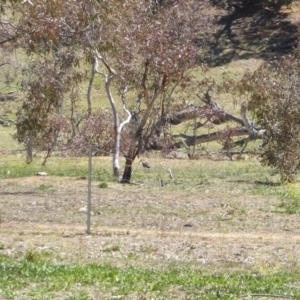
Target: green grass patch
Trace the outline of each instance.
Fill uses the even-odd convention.
[[[42,184],[36,188],[41,191],[45,191],[53,189],[55,187],[51,184]]]
[[[281,194],[285,191],[285,187],[276,185],[279,179],[271,175],[270,168],[261,166],[259,162],[255,161],[213,161],[204,159],[198,160],[182,160],[155,158],[145,159],[150,163],[151,169],[146,169],[137,161],[133,163],[132,181],[138,183],[137,188],[145,188],[150,192],[154,192],[161,189],[173,191],[183,191],[188,190],[197,192],[208,191],[221,192],[225,194],[242,193],[250,195],[275,196],[281,198]],[[41,165],[42,159],[37,158],[30,164],[26,164],[23,157],[10,156],[0,157],[0,178],[12,178],[33,176],[40,172],[45,172],[50,176],[87,178],[88,170],[88,157],[54,157],[50,158],[45,166]],[[105,188],[109,187],[110,183],[115,181],[112,171],[112,158],[93,157],[92,180],[99,181],[98,188]],[[123,171],[124,158],[120,158],[121,172]],[[169,168],[172,172],[173,176],[173,181],[169,176]],[[40,186],[41,191],[52,187]],[[274,184],[270,184],[273,180]]]
[[[108,184],[106,182],[102,182],[100,183],[99,183],[98,187],[102,189],[108,188]]]
[[[98,290],[99,299],[107,299],[118,296],[122,299],[126,299],[131,295],[139,295],[145,298],[166,299],[176,299],[178,291],[188,299],[239,299],[242,295],[261,294],[270,294],[296,297],[293,299],[300,299],[300,270],[283,270],[265,275],[258,272],[234,272],[230,273],[210,272],[182,267],[177,267],[165,269],[153,269],[126,267],[120,268],[108,265],[94,264],[81,265],[77,264],[66,264],[54,263],[41,256],[31,253],[19,258],[0,255],[0,294],[11,299],[17,299],[16,295],[21,292],[26,296],[30,296],[34,299],[57,299],[58,293],[65,293],[77,287],[74,299],[89,299],[87,291],[92,290]]]
[[[45,172],[51,176],[85,177],[87,176],[88,170],[88,157],[80,158],[61,158],[53,157],[47,162],[46,166],[42,166],[40,161],[36,159],[30,164],[26,164],[23,157],[19,158],[15,156],[6,156],[4,157],[0,157],[0,178],[12,178],[32,176],[36,175],[39,172]],[[97,162],[97,157],[94,162],[93,175],[93,180],[106,181],[112,181],[114,180],[110,166],[111,161],[104,160],[100,162]]]
[[[297,184],[291,184],[287,185],[284,189],[281,189],[278,193],[280,200],[280,202],[277,208],[279,212],[281,212],[289,214],[300,214],[300,192],[299,188],[300,188],[299,183],[295,183]]]
[[[6,127],[0,126],[0,136],[1,142],[0,147],[0,151],[2,151],[11,153],[11,151],[19,150],[23,150],[24,149],[24,145],[20,144],[13,138],[13,134],[15,133],[15,129],[13,125],[12,126]]]
[[[300,184],[279,185],[279,176],[272,175],[271,169],[260,165],[258,161],[254,160],[248,161],[213,161],[204,159],[198,160],[181,160],[157,158],[145,158],[152,168],[146,170],[139,161],[134,161],[131,181],[138,184],[131,186],[120,186],[120,188],[133,189],[142,189],[148,192],[170,191],[174,192],[181,191],[189,191],[195,193],[220,193],[224,196],[232,197],[232,195],[255,195],[265,197],[277,198],[279,202],[277,209],[278,212],[291,214],[296,213],[300,213],[300,195],[298,185]],[[42,159],[37,158],[30,164],[26,164],[23,157],[10,156],[0,157],[0,179],[34,176],[39,172],[45,172],[50,176],[84,178],[88,178],[88,157],[54,157],[50,158],[45,166],[41,165]],[[99,182],[97,186],[102,189],[112,187],[111,183],[115,183],[115,179],[112,172],[112,158],[93,157],[92,180]],[[56,188],[50,184],[42,184],[36,189],[43,191],[54,189]],[[124,158],[120,158],[121,172],[123,171]],[[173,181],[169,176],[169,168],[172,172],[173,176]]]
[[[113,245],[115,246],[107,247],[104,249],[103,248],[103,252],[117,252],[121,250],[121,247],[118,245]]]

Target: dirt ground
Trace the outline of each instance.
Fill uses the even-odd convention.
[[[1,253],[9,254],[26,252],[27,250],[46,251],[66,261],[109,263],[118,266],[126,265],[139,266],[162,266],[186,264],[195,267],[214,269],[223,268],[233,270],[258,269],[263,272],[269,272],[282,268],[294,267],[299,264],[300,252],[300,216],[275,213],[273,208],[278,204],[278,200],[267,197],[255,196],[245,196],[242,192],[230,197],[211,191],[200,192],[194,191],[176,192],[160,190],[152,191],[144,186],[109,184],[108,189],[100,189],[95,182],[92,188],[92,216],[91,235],[86,234],[87,181],[72,178],[40,177],[17,178],[0,180],[0,208],[1,220],[0,235]]]

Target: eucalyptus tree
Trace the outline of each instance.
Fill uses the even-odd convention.
[[[92,78],[97,72],[103,76],[107,95],[113,112],[112,126],[114,127],[115,140],[113,148],[113,172],[118,177],[120,167],[118,161],[121,132],[125,124],[130,122],[131,133],[128,137],[126,153],[126,161],[122,182],[130,182],[133,162],[143,146],[144,131],[155,109],[160,105],[164,106],[163,112],[167,112],[166,106],[172,104],[172,93],[181,83],[189,81],[191,75],[188,71],[197,66],[198,47],[204,44],[205,34],[209,21],[202,9],[209,1],[179,0],[175,1],[129,0],[120,1],[116,0],[107,1],[51,0],[47,1],[39,0],[29,1],[7,1],[5,5],[9,6],[0,21],[1,26],[13,33],[14,46],[24,49],[29,56],[28,63],[23,71],[22,87],[25,94],[23,104],[17,115],[17,137],[20,142],[26,142],[31,135],[36,147],[47,150],[47,158],[56,144],[62,130],[71,131],[69,141],[76,135],[74,126],[70,126],[72,119],[66,117],[64,110],[64,102],[71,99],[71,110],[75,105],[78,85],[87,77],[80,66],[84,60],[92,64]],[[88,93],[88,106],[87,117],[91,116],[91,106],[90,97],[93,81],[91,77]],[[117,107],[123,107],[127,116],[121,123]],[[112,91],[118,91],[119,106],[115,101]],[[7,41],[12,37],[7,36]],[[130,104],[131,111],[127,108]]]
[[[56,144],[61,131],[66,127],[73,128],[70,138],[75,135],[74,127],[70,126],[73,120],[67,117],[62,108],[68,98],[71,102],[71,108],[74,109],[76,98],[78,94],[77,88],[80,82],[85,79],[85,74],[79,65],[86,57],[88,50],[95,42],[100,40],[102,22],[103,2],[93,1],[67,1],[57,0],[47,1],[37,0],[33,1],[2,1],[2,13],[0,21],[2,36],[1,47],[9,45],[17,49],[21,49],[27,53],[28,57],[24,62],[22,88],[24,95],[24,101],[17,114],[17,132],[16,136],[19,142],[24,142],[28,144],[29,140],[34,143],[34,146],[47,151],[46,160]],[[72,110],[71,116],[75,115]]]
[[[144,131],[155,105],[161,101],[165,95],[169,94],[181,83],[189,80],[191,75],[188,71],[197,66],[197,52],[199,43],[204,43],[206,28],[208,24],[208,19],[202,11],[202,6],[205,2],[181,0],[159,4],[155,1],[141,0],[139,1],[123,1],[120,9],[114,11],[111,20],[114,25],[112,47],[107,49],[105,56],[106,61],[115,76],[115,86],[119,89],[126,87],[130,96],[129,101],[135,109],[134,113],[138,112],[138,117],[134,121],[134,126],[125,156],[126,160],[124,172],[121,182],[130,182],[133,162],[141,150]]]

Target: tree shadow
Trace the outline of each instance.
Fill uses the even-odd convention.
[[[0,192],[0,195],[32,195],[36,193],[34,192],[28,192],[30,191],[21,192],[15,191],[17,192]]]
[[[239,183],[253,185],[253,184],[257,185],[272,186],[279,186],[283,185],[279,182],[267,181],[261,181],[255,180],[254,182],[250,180],[230,180],[226,182],[235,183]]]
[[[257,179],[254,183],[257,185],[272,186],[280,186],[283,184],[279,182],[265,181],[258,181]]]
[[[218,29],[214,36],[214,40],[209,45],[210,50],[208,64],[212,67],[223,65],[228,63],[235,59],[241,59],[258,58],[267,60],[290,53],[298,44],[298,27],[287,20],[288,13],[280,11],[265,5],[259,1],[250,2],[244,5],[235,5],[216,21]]]

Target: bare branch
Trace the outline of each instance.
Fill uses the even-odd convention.
[[[171,169],[169,168],[168,170],[169,176],[171,180],[172,184],[174,181],[174,177]]]
[[[229,131],[228,130],[215,132],[208,134],[204,134],[199,136],[183,134],[183,133],[178,134],[171,136],[174,138],[183,138],[186,145],[189,146],[197,145],[203,143],[227,139],[229,134],[231,137],[235,137],[248,135],[248,130],[244,127],[241,128],[234,128]],[[180,141],[175,143],[174,145],[176,148],[180,148],[183,143],[182,140]],[[256,139],[262,138],[262,134],[255,136]]]
[[[122,96],[123,109],[127,114],[128,115],[127,119],[122,122],[119,126],[119,131],[121,132],[124,126],[130,122],[132,116],[130,112],[127,108],[125,100],[125,93],[126,93],[128,89],[129,88],[125,87],[121,94]]]
[[[247,116],[247,109],[245,105],[243,104],[241,107],[241,113],[243,121],[247,130],[249,134],[249,138],[251,139],[262,138],[262,137],[266,131],[265,129],[259,129],[255,128],[253,123],[249,121],[248,117]]]
[[[246,299],[250,297],[253,298],[251,297],[263,298],[263,297],[267,298],[271,298],[288,299],[295,299],[295,297],[293,296],[280,295],[274,294],[246,294],[248,295],[244,295],[239,299]]]
[[[96,50],[94,50],[94,53],[97,58],[100,59],[105,66],[109,72],[111,76],[115,76],[116,75],[116,71],[112,68],[106,60],[104,56],[99,54],[100,53]],[[102,73],[98,71],[97,71],[98,73],[102,74],[104,73]]]
[[[207,89],[207,90],[204,94],[204,96],[200,96],[199,94],[196,95],[200,100],[207,104],[210,104],[211,102],[211,97],[209,93],[212,89],[213,86],[215,82],[213,82]]]
[[[250,122],[247,116],[246,110],[247,110],[246,106],[243,104],[242,103],[241,109],[241,113],[242,119],[247,130],[248,130],[249,134],[250,135],[253,131],[253,127]]]
[[[189,105],[180,111],[173,114],[169,121],[173,125],[177,125],[183,122],[194,119],[198,117],[207,118],[212,124],[218,125],[224,123],[228,121],[233,121],[243,126],[244,126],[243,120],[231,114],[218,105],[215,101],[210,100],[210,104],[203,106]]]

